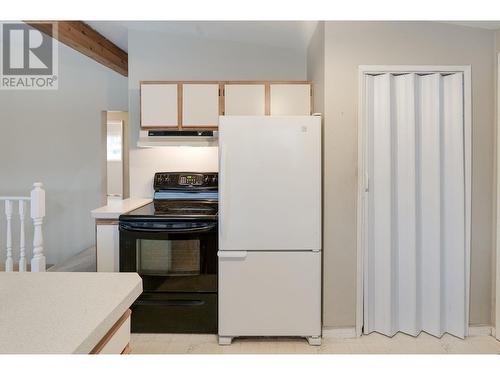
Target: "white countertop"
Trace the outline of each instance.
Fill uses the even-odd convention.
[[[138,198],[126,198],[128,199],[121,200],[111,201],[108,205],[95,209],[91,211],[92,217],[98,219],[117,219],[120,215],[131,211],[152,202],[152,199]]]
[[[136,273],[84,273],[44,272],[36,273],[0,272],[0,354],[15,353],[89,353],[133,303],[142,291],[142,280]]]

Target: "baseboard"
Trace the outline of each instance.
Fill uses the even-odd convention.
[[[355,327],[347,327],[339,328],[327,327],[323,327],[322,334],[323,338],[356,338],[357,336]]]
[[[469,326],[469,336],[490,336],[494,335],[493,330],[494,330],[492,326],[484,325],[471,325],[473,326]]]
[[[339,328],[327,327],[323,327],[322,336],[326,338],[357,338],[355,327],[347,327]],[[495,336],[495,328],[491,326],[485,325],[473,325],[469,327],[469,336]]]

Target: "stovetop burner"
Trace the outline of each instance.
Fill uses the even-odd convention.
[[[183,207],[169,210],[167,209],[163,209],[159,210],[154,207],[158,202],[153,202],[119,217],[121,221],[146,221],[175,220],[183,221],[194,220],[202,220],[217,221],[217,203],[215,203],[213,207],[204,209],[198,209],[191,207]]]

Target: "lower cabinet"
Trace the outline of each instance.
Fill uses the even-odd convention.
[[[96,220],[96,254],[97,272],[119,272],[119,230],[117,221],[105,220]]]

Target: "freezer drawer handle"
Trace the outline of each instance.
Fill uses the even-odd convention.
[[[219,258],[246,258],[247,255],[247,251],[218,251],[218,253],[217,253]]]

